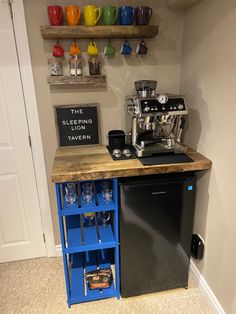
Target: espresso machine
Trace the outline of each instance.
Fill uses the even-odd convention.
[[[132,145],[135,151],[136,157],[149,157],[158,154],[172,153],[173,154],[184,154],[187,148],[181,144],[181,137],[185,121],[184,115],[185,117],[188,113],[184,96],[164,94],[160,94],[156,93],[157,82],[153,80],[141,80],[135,82],[136,95],[128,96],[126,100],[128,113],[132,116]]]

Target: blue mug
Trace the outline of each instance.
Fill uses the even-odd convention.
[[[119,8],[119,24],[122,25],[132,25],[133,23],[134,14],[135,10],[133,7],[127,6],[123,6]]]
[[[132,51],[132,48],[127,40],[124,40],[126,41],[122,44],[120,52],[122,55],[131,55]]]

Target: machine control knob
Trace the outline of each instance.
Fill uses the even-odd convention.
[[[179,104],[178,107],[179,110],[183,110],[184,108],[183,104]]]
[[[168,96],[165,94],[162,94],[158,95],[157,100],[160,102],[158,103],[165,104],[166,104],[168,100]]]
[[[149,112],[150,111],[150,107],[149,106],[145,106],[143,110],[145,112]]]

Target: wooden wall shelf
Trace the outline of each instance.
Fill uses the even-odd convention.
[[[81,26],[40,26],[41,34],[44,39],[66,39],[70,38],[72,39],[76,38],[85,39],[113,39],[136,38],[150,38],[155,37],[158,33],[158,26],[154,25],[138,26],[133,25],[129,26],[121,26],[117,25],[109,26],[100,26],[88,27],[83,25]]]
[[[47,80],[49,85],[75,85],[87,87],[102,87],[106,86],[106,76],[104,75],[96,75],[92,76],[88,75],[90,76],[48,76]]]

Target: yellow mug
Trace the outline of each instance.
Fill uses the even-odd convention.
[[[91,41],[88,45],[87,50],[87,54],[91,56],[97,56],[98,54],[98,49],[95,42],[93,41]]]
[[[80,8],[76,6],[66,6],[65,9],[65,13],[67,24],[70,26],[75,26],[79,24],[80,20]]]
[[[101,8],[98,7],[94,5],[87,5],[85,6],[84,7],[84,17],[85,25],[90,26],[95,26],[98,22],[101,16]]]

